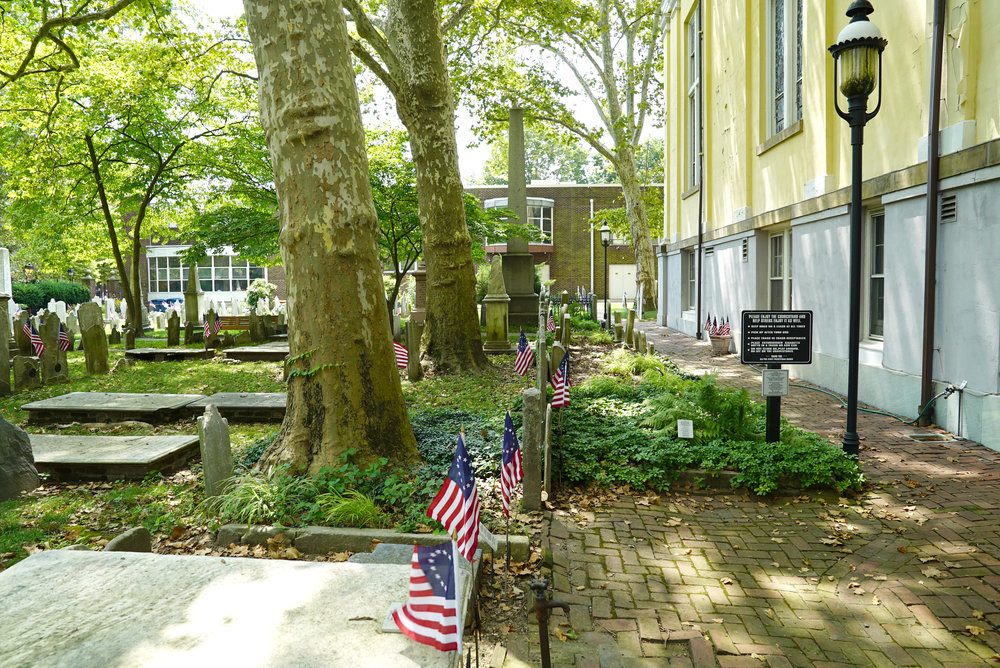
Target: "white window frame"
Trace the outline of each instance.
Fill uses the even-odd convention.
[[[861,339],[879,343],[884,339],[885,300],[885,212],[881,209],[867,211],[865,218],[863,266],[864,283],[863,288],[862,328]],[[872,316],[873,300],[877,285],[881,293],[882,313],[882,332],[873,332],[874,322]],[[876,229],[876,224],[881,225],[881,241],[880,245]],[[877,244],[881,246],[879,254],[876,248]],[[880,259],[882,266],[876,266]]]
[[[768,265],[768,305],[771,310],[790,310],[792,306],[792,236],[790,228],[769,234],[767,251]],[[780,304],[774,304],[772,286],[776,283],[780,283],[782,299]],[[781,266],[776,266],[775,250],[776,242],[781,245],[780,262]]]
[[[682,311],[689,311],[695,309],[696,273],[695,259],[696,255],[694,250],[685,250],[681,252],[681,293]]]
[[[549,198],[527,197],[527,222],[531,225],[538,228],[542,235],[542,240],[531,242],[549,245],[554,245],[554,200]],[[485,210],[496,208],[508,208],[508,197],[486,199],[483,204]],[[547,220],[549,229],[547,233],[544,225]],[[540,215],[536,215],[535,209],[541,209]],[[484,240],[486,246],[492,243],[488,240]],[[505,241],[493,242],[496,243],[505,243]]]
[[[768,83],[767,107],[768,135],[773,136],[802,119],[803,72],[802,47],[804,24],[804,0],[768,0],[767,9],[768,43],[767,63]],[[782,72],[777,72],[777,57],[779,37],[776,30],[780,21],[781,28]],[[778,118],[779,96],[782,116]],[[777,92],[780,83],[782,89],[781,93]]]
[[[178,255],[181,251],[186,250],[189,246],[152,246],[145,249],[147,260],[148,293],[151,299],[172,298],[182,294],[186,290],[189,267],[180,262]],[[267,268],[253,265],[234,254],[231,248],[227,247],[220,252],[210,254],[208,261],[198,262],[197,275],[205,293],[225,294],[246,292],[246,288],[233,288],[234,281],[244,280],[239,278],[233,279],[233,268],[246,268],[246,287],[256,278],[267,280]],[[173,259],[180,263],[181,291],[161,290],[160,269],[161,260],[166,260],[164,269],[169,269]],[[225,281],[230,288],[225,290],[215,290],[215,280]],[[224,273],[221,258],[229,258]],[[169,271],[167,271],[167,287],[169,288]],[[216,263],[220,272],[216,276]]]
[[[701,145],[700,119],[701,69],[699,6],[695,5],[688,21],[686,30],[687,108],[687,144],[688,148],[687,163],[687,173],[688,189],[700,187]]]

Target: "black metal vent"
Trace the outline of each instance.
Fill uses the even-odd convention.
[[[708,247],[704,249],[704,255],[707,256],[714,255],[714,247]]]
[[[746,264],[748,261],[749,253],[749,249],[748,238],[742,238],[742,261]]]
[[[939,217],[940,223],[951,223],[957,221],[957,199],[955,194],[942,194],[940,198],[940,206]]]

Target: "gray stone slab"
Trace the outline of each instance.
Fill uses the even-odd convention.
[[[289,344],[285,341],[271,341],[260,345],[231,348],[225,351],[225,357],[228,359],[233,359],[241,361],[282,361],[289,355]]]
[[[136,348],[125,351],[125,356],[131,358],[146,361],[167,361],[197,359],[207,359],[212,357],[212,351],[203,349],[165,348],[161,349],[153,348]]]
[[[458,667],[459,653],[441,653],[397,633],[379,632],[390,604],[407,599],[409,565],[333,563],[59,550],[35,554],[0,574],[0,613],[4,621],[0,649],[3,665],[59,668],[83,666],[246,666],[261,667],[366,666],[383,668]]]
[[[348,561],[354,563],[399,564],[407,564],[411,563],[413,551],[413,545],[384,543],[378,543],[372,552],[358,552],[351,556]]]
[[[199,394],[186,394],[75,392],[27,404],[21,407],[29,413],[29,423],[38,424],[73,421],[88,422],[105,422],[129,420],[139,420],[154,423],[172,422],[188,416],[189,412],[183,410],[186,405],[205,397]]]
[[[188,404],[186,408],[194,416],[203,415],[205,407],[209,404],[215,405],[221,415],[231,422],[280,422],[284,417],[286,409],[287,398],[286,393],[218,393]]]
[[[199,451],[199,437],[190,435],[143,436],[65,435],[29,434],[36,467],[41,472],[50,473],[56,480],[102,480],[128,478],[141,478],[153,471],[166,473],[176,470]]]

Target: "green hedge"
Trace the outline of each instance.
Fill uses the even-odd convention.
[[[13,301],[22,307],[34,309],[45,308],[50,300],[62,301],[68,304],[78,304],[91,300],[90,291],[80,283],[61,281],[41,281],[33,283],[13,283],[12,288]]]

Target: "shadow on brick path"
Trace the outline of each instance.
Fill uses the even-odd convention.
[[[542,547],[551,551],[554,597],[571,603],[569,622],[580,638],[554,643],[553,665],[594,666],[919,666],[998,665],[1000,611],[1000,454],[968,440],[918,444],[906,435],[926,431],[880,415],[859,413],[860,459],[870,486],[857,498],[807,496],[760,498],[737,492],[697,494],[671,492],[654,501],[629,495],[595,509],[573,508],[548,512]],[[745,387],[759,394],[759,375],[734,357],[711,358],[709,344],[649,323],[640,323],[656,350],[690,372],[717,374],[720,383]],[[782,402],[782,413],[790,422],[839,442],[846,413],[836,398],[795,387]],[[537,665],[537,639],[511,637],[504,667]],[[559,613],[552,625],[568,621]]]

